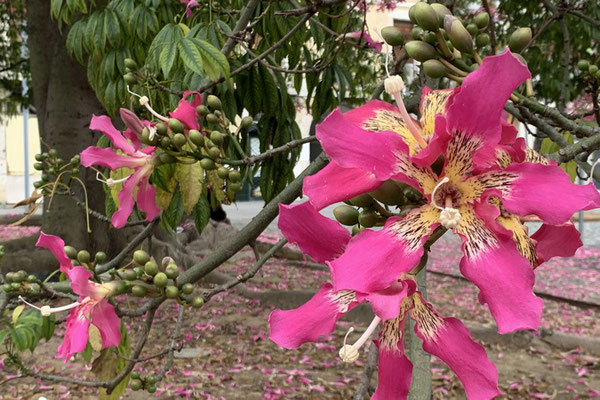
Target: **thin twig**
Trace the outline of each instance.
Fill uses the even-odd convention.
[[[312,142],[316,140],[316,136],[310,136],[304,138],[293,140],[283,145],[266,151],[266,152],[253,156],[244,158],[240,160],[219,160],[223,163],[231,165],[252,165],[264,160],[272,157],[279,154],[284,153],[302,145],[308,143]]]
[[[180,305],[177,320],[170,341],[168,352],[167,361],[156,376],[156,380],[159,381],[163,379],[166,374],[170,369],[173,363],[174,359],[174,353],[177,347],[177,341],[179,337],[183,321],[184,314],[186,307]]]

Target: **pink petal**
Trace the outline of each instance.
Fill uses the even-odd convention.
[[[369,132],[358,127],[345,118],[339,109],[335,109],[316,129],[316,135],[326,153],[335,163],[344,168],[358,168],[373,173],[378,180],[386,180],[394,174],[397,161],[395,153],[406,147],[399,135],[390,131],[376,132]]]
[[[71,269],[66,275],[71,282],[71,286],[74,293],[78,294],[82,298],[90,296],[94,293],[94,284],[88,280],[92,277],[92,273],[84,267],[80,266],[76,266]]]
[[[380,42],[375,41],[367,32],[361,31],[354,31],[356,32],[351,32],[346,34],[346,37],[360,39],[364,40],[367,43],[368,47],[372,48],[379,52],[381,52],[383,44]]]
[[[63,358],[65,363],[76,353],[84,351],[88,341],[90,320],[85,315],[81,314],[83,307],[77,307],[71,310],[66,320],[66,328],[62,344],[58,348],[56,357]]]
[[[91,315],[91,322],[97,327],[100,332],[104,348],[118,346],[121,340],[120,321],[115,312],[114,307],[105,300],[102,300],[92,308]]]
[[[327,166],[314,175],[306,177],[303,182],[303,192],[310,198],[310,202],[319,210],[331,204],[349,199],[358,195],[372,191],[381,186],[382,182],[376,179],[374,174],[359,168],[342,168],[332,161]]]
[[[414,281],[401,281],[403,282],[398,282],[387,288],[382,290],[370,293],[366,297],[366,299],[370,304],[375,314],[383,320],[395,319],[398,316],[402,302],[408,295],[414,293],[415,287]],[[359,300],[363,297],[359,294],[357,294]]]
[[[351,239],[343,255],[329,263],[332,270],[332,277],[335,290],[345,289],[365,293],[369,293],[389,287],[393,282],[397,281],[401,273],[408,272],[417,265],[423,253],[423,243],[429,236],[432,230],[439,225],[436,211],[428,205],[418,209],[414,210],[404,218],[390,217],[381,231],[364,230]]]
[[[129,129],[126,129],[123,133],[123,134],[126,138],[130,140],[136,150],[139,150],[142,145],[143,145],[136,134]]]
[[[468,399],[473,400],[483,400],[491,399],[501,394],[498,388],[498,372],[495,366],[489,359],[484,348],[472,339],[467,328],[456,318],[444,318],[434,311],[423,299],[423,304],[417,305],[411,315],[415,321],[415,332],[423,341],[423,348],[426,352],[436,356],[448,365],[456,374],[462,383]]]
[[[321,215],[313,206],[309,201],[294,205],[279,204],[279,210],[280,214],[278,224],[279,228],[287,239],[293,243],[297,243],[301,250],[313,258],[316,262],[323,262],[331,260],[342,254],[351,236],[348,230],[335,221]]]
[[[557,226],[553,225],[543,224],[531,237],[536,243],[536,250],[538,258],[538,264],[541,264],[553,257],[569,257],[574,255],[577,249],[583,245],[580,237],[580,233],[571,222],[566,224]]]
[[[120,191],[118,196],[119,204],[118,210],[113,215],[111,221],[114,227],[119,228],[123,227],[126,223],[133,209],[134,203],[133,192],[143,175],[142,169],[138,170],[126,180],[122,190]]]
[[[192,91],[186,91],[179,102],[178,107],[172,112],[170,112],[170,116],[177,119],[183,123],[187,128],[192,129],[199,129],[199,125],[197,119],[201,118],[200,117],[196,110],[196,106],[201,103],[201,96],[198,92]],[[195,94],[195,98],[191,104],[186,98],[191,94]],[[188,5],[189,8],[189,2]]]
[[[121,150],[127,154],[134,154],[135,150],[134,146],[123,137],[123,136],[113,125],[110,118],[107,116],[99,116],[93,115],[90,125],[90,130],[94,130],[99,131],[106,135],[110,139],[113,144],[114,148]]]
[[[316,342],[321,335],[325,335],[330,333],[334,330],[336,321],[346,312],[357,303],[355,302],[344,305],[335,300],[335,293],[332,289],[331,284],[324,284],[321,288],[308,302],[296,309],[284,311],[282,310],[275,310],[271,313],[269,318],[270,334],[269,338],[281,347],[289,349],[294,349],[307,342]]]
[[[398,343],[398,349],[388,349],[379,344],[378,377],[378,384],[375,392],[370,400],[403,400],[407,398],[409,392],[412,379],[412,364],[405,355],[401,339]]]
[[[99,165],[107,167],[112,170],[125,167],[133,169],[137,168],[145,162],[144,160],[136,157],[126,156],[117,154],[111,148],[103,148],[91,146],[81,152],[80,156],[81,158],[81,164],[86,167],[93,165]]]
[[[46,234],[42,231],[36,243],[36,246],[45,248],[51,251],[56,259],[59,261],[60,267],[61,272],[66,273],[73,268],[73,264],[71,259],[67,256],[64,249],[65,245],[64,241],[60,237],[53,235]]]
[[[150,184],[148,178],[140,179],[138,190],[136,196],[137,203],[140,210],[146,214],[146,220],[151,221],[156,218],[156,217],[161,211],[156,204],[156,191],[155,187]]]
[[[533,214],[537,215],[545,222],[555,225],[561,225],[568,221],[576,211],[593,209],[600,207],[600,195],[593,184],[581,185],[573,184],[567,174],[559,166],[528,163],[512,164],[498,173],[512,173],[514,178],[499,190],[503,191],[502,203],[509,212],[522,216]]]

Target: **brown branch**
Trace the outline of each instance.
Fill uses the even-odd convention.
[[[156,376],[156,380],[159,381],[163,379],[166,374],[170,369],[173,363],[174,359],[174,352],[177,347],[177,341],[179,337],[183,321],[184,314],[186,307],[181,305],[180,304],[177,320],[171,338],[168,351],[167,361]]]
[[[276,15],[293,16],[297,16],[307,14],[311,15],[317,13],[322,9],[331,7],[339,4],[348,2],[350,0],[318,0],[311,3],[307,6],[303,8],[292,9],[292,10],[279,11],[275,13]]]
[[[600,28],[600,21],[596,20],[592,18],[586,14],[580,11],[571,9],[567,9],[566,12],[579,18],[594,26],[598,28]]]
[[[224,163],[231,165],[252,165],[264,160],[272,157],[279,154],[284,153],[302,145],[311,142],[316,141],[316,136],[310,136],[304,138],[293,140],[283,145],[266,151],[266,152],[253,156],[244,158],[240,160],[232,160],[224,159],[218,161]]]
[[[494,20],[489,4],[487,0],[482,0],[482,5],[485,10],[488,14],[490,18],[490,20],[487,28],[490,38],[490,46],[492,50],[493,53],[495,53],[495,49],[497,42],[496,43],[495,30],[495,24]]]

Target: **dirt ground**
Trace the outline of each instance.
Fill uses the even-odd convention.
[[[154,397],[164,399],[188,398],[205,399],[352,399],[368,355],[364,353],[353,365],[343,364],[336,355],[349,326],[354,326],[359,333],[368,324],[361,321],[340,321],[335,332],[316,344],[306,344],[294,351],[280,349],[268,339],[267,319],[274,306],[241,296],[234,291],[216,296],[200,310],[188,309],[180,340],[184,350],[175,360],[172,371],[159,383],[155,394],[127,389],[124,399],[140,400]],[[473,335],[485,345],[489,356],[499,369],[502,399],[584,399],[600,397],[600,362],[598,357],[582,349],[563,350],[546,343],[543,338],[526,333],[499,342],[495,334],[488,335],[484,333]],[[470,327],[483,327],[490,322],[489,312],[477,302],[477,290],[469,283],[452,277],[430,274],[428,280],[429,299],[442,314],[459,318]],[[300,267],[300,263],[273,258],[246,287],[250,290],[259,291],[300,290],[315,291],[328,277],[328,272]],[[600,337],[599,308],[582,308],[561,302],[547,300],[542,326],[546,329],[595,338]],[[37,381],[31,378],[12,379],[0,387],[0,399],[90,399],[97,398],[96,389]],[[38,346],[35,355],[25,354],[25,358],[40,372],[65,374],[80,378],[93,377],[82,358],[65,364],[53,358],[62,336],[62,327],[58,327],[53,340]],[[142,356],[156,353],[166,346],[175,320],[177,305],[169,301],[160,309],[147,346]],[[444,364],[433,358],[434,399],[465,399],[460,382]],[[235,276],[254,262],[252,252],[248,249],[233,258],[222,270]],[[138,364],[141,375],[154,375],[166,361],[162,358]],[[0,381],[12,377],[15,371],[0,364]],[[135,337],[140,321],[128,321],[129,334]],[[371,384],[376,384],[376,374]],[[205,283],[204,288],[213,286]]]

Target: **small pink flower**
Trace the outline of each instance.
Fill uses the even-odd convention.
[[[197,0],[180,0],[180,3],[185,4],[186,4],[186,15],[189,19],[190,18],[193,16],[192,8],[193,8],[200,5],[199,4]]]
[[[357,39],[357,40],[366,42],[367,46],[379,52],[383,51],[382,50],[382,42],[378,42],[373,39],[371,35],[365,31],[355,31],[347,34],[346,33],[346,37],[351,38]]]
[[[129,168],[134,170],[133,174],[124,179],[125,183],[118,196],[119,207],[112,217],[112,224],[117,228],[123,227],[126,223],[136,201],[139,209],[146,214],[146,220],[151,221],[158,215],[160,211],[155,202],[156,190],[148,181],[156,165],[156,157],[154,153],[155,147],[140,147],[141,143],[128,141],[113,125],[108,116],[94,116],[90,124],[90,129],[99,131],[106,135],[112,142],[115,149],[90,146],[81,153],[81,163],[86,167],[93,165],[99,165],[107,167],[112,170],[123,168]],[[110,186],[119,182],[108,179],[106,183]],[[137,187],[137,191],[134,198],[134,191]],[[120,155],[117,151],[124,153]]]

